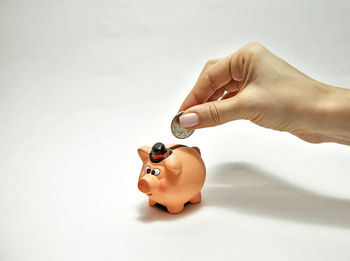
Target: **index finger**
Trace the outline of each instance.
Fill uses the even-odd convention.
[[[207,69],[216,63],[220,59],[212,59],[207,62],[201,72],[194,86],[190,92],[185,99],[180,108],[179,111],[182,111],[194,105],[199,104],[199,101],[208,99],[211,96],[208,94],[216,92],[214,91],[216,90],[212,90],[212,85],[210,85],[206,84],[206,79],[205,78],[207,77],[206,73]]]
[[[214,92],[228,83],[232,80],[231,71],[231,61],[232,55],[219,60],[215,63],[210,66],[205,67],[199,77],[195,85],[185,99],[181,106],[179,111],[183,111],[195,105],[201,104],[207,101],[211,97]]]

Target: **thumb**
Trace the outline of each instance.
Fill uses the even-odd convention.
[[[188,129],[195,129],[215,126],[220,125],[233,120],[242,119],[242,107],[240,104],[238,96],[226,99],[217,101],[209,102],[194,106],[186,110],[179,119],[181,127]]]

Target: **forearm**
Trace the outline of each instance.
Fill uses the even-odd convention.
[[[350,145],[350,90],[323,84],[322,88],[327,89],[327,91],[324,96],[319,102],[316,109],[315,113],[319,114],[314,116],[316,120],[315,125],[316,127],[314,131],[319,132],[322,142],[335,142],[343,144]]]

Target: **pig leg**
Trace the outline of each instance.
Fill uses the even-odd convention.
[[[201,192],[200,192],[190,200],[190,203],[199,203],[201,200]]]
[[[149,199],[148,204],[149,202],[149,206],[154,206],[156,203],[157,202],[151,199]]]
[[[182,212],[184,208],[184,204],[180,205],[177,205],[167,206],[167,209],[169,213],[174,214]]]

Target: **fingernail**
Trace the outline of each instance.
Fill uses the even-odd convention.
[[[195,126],[199,124],[199,118],[197,114],[195,113],[188,113],[179,117],[179,122],[181,126],[182,127],[184,128],[191,127]]]

